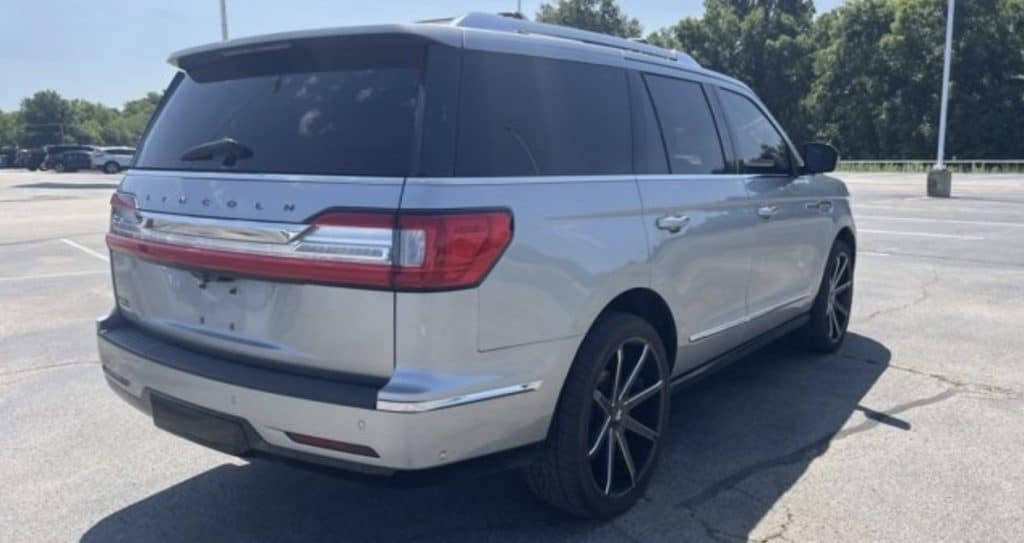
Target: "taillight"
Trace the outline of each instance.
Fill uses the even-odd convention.
[[[107,239],[110,250],[131,253],[141,258],[175,266],[230,272],[242,275],[383,289],[418,291],[447,290],[473,287],[481,282],[510,242],[512,234],[512,216],[507,210],[463,210],[448,212],[411,211],[393,212],[328,212],[303,225],[203,219],[138,211],[128,195],[116,194],[111,201],[112,208],[110,232]]]
[[[134,236],[139,234],[139,230],[142,223],[142,219],[138,212],[134,196],[127,194],[114,192],[111,197],[110,202],[111,209],[110,224],[110,232],[123,235]]]

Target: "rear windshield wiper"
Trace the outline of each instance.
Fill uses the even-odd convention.
[[[252,149],[245,145],[231,138],[223,138],[199,144],[187,150],[181,155],[180,160],[185,161],[193,161],[210,160],[215,156],[224,156],[223,164],[226,166],[233,166],[238,159],[243,159],[252,157],[253,153]]]

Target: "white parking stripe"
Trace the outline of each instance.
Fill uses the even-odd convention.
[[[72,272],[53,274],[45,274],[22,276],[0,277],[0,282],[5,282],[29,280],[39,279],[60,278],[94,275],[105,275],[110,272],[107,270],[95,270],[91,271],[86,271]]]
[[[880,230],[876,230],[857,228],[858,233],[862,233],[888,235],[895,235],[921,237],[942,238],[968,240],[983,240],[986,238],[979,236],[944,234],[939,234],[927,232],[912,232],[902,231]]]
[[[921,218],[880,216],[856,214],[854,219],[869,219],[891,221],[934,223],[940,223],[991,226],[1000,226],[1024,228],[1024,223],[1016,222],[994,221],[963,220],[959,219],[943,219]]]
[[[109,262],[108,256],[71,240],[64,238],[60,238],[62,242],[70,246],[80,250],[88,254],[105,262]]]

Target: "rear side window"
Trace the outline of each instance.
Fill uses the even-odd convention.
[[[455,174],[461,176],[600,175],[630,173],[632,169],[630,118],[626,75],[624,69],[560,60],[466,50],[464,54]]]
[[[756,104],[747,97],[724,89],[719,93],[727,123],[731,132],[741,173],[768,174],[787,174],[792,173],[788,146],[780,133],[771,123]]]
[[[725,172],[725,161],[719,137],[707,98],[701,86],[697,83],[646,74],[645,78],[653,101],[662,132],[671,170],[674,174],[712,174]]]
[[[377,176],[408,176],[414,155],[417,109],[421,99],[421,77],[425,46],[347,48],[337,43],[320,47],[295,45],[284,51],[221,58],[191,66],[166,101],[139,150],[136,168],[161,169]],[[224,160],[223,149],[209,157],[182,159],[185,151],[229,137],[248,149],[246,158],[240,151],[234,160]]]

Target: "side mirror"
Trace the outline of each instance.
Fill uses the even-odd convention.
[[[837,150],[829,144],[813,142],[803,144],[802,156],[805,165],[804,172],[812,174],[830,172],[835,170],[839,155]]]

